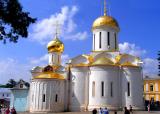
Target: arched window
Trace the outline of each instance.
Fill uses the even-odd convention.
[[[42,102],[45,102],[45,94],[43,94],[42,98]]]
[[[110,33],[109,31],[107,37],[108,35],[108,40],[107,43],[108,41],[108,46],[110,46]]]
[[[95,97],[95,81],[93,81],[92,84],[92,96]]]
[[[153,84],[150,84],[150,92],[153,92],[154,91],[154,87]]]
[[[56,94],[55,98],[55,102],[58,102],[58,95]]]
[[[111,82],[110,84],[110,88],[111,92],[110,90],[111,94],[110,92],[111,97],[113,97],[113,82]]]
[[[115,51],[117,48],[117,37],[116,33],[114,33],[115,37]]]
[[[20,84],[20,88],[23,88],[23,84]]]
[[[103,98],[104,94],[104,82],[102,80],[101,85],[101,95]]]
[[[128,91],[127,89],[128,93],[127,91],[129,97],[130,95],[130,82],[127,83],[127,87]]]
[[[103,47],[101,45],[102,37],[101,39],[102,33],[100,31],[99,36],[99,48]]]

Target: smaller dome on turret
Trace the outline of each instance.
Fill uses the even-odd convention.
[[[49,42],[47,46],[48,51],[49,53],[54,52],[58,52],[62,53],[64,50],[64,46],[63,42],[58,39],[60,38],[55,37],[55,39]]]

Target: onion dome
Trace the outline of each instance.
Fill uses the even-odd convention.
[[[103,16],[102,16],[96,19],[93,24],[92,29],[93,30],[97,28],[104,27],[105,26],[113,28],[119,31],[120,29],[118,23],[114,18],[110,16],[105,15]]]
[[[64,46],[63,42],[60,41],[59,38],[56,37],[56,38],[48,43],[47,48],[49,53],[53,52],[57,52],[62,53],[64,50]]]
[[[97,28],[100,28],[105,26],[113,28],[117,30],[118,32],[120,29],[118,23],[113,17],[107,15],[106,0],[104,0],[104,15],[98,18],[93,22],[92,29],[93,30]]]

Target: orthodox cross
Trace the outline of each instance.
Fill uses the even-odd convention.
[[[55,35],[58,39],[59,34],[60,36],[61,28],[61,23],[60,25],[58,21],[56,21],[55,24],[53,24],[55,27]]]

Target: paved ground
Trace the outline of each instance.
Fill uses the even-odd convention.
[[[145,111],[134,111],[133,114],[160,114],[160,111],[153,111],[149,112]],[[62,113],[46,113],[49,114],[93,114],[90,112],[64,112]],[[116,113],[118,114],[124,114],[124,112],[123,111],[119,111],[119,112]],[[26,112],[27,113],[17,113],[20,114],[30,114]],[[115,113],[111,111],[109,114],[113,114]],[[39,113],[34,113],[37,114]],[[31,114],[33,114],[32,112]],[[41,112],[40,114],[42,114]]]

